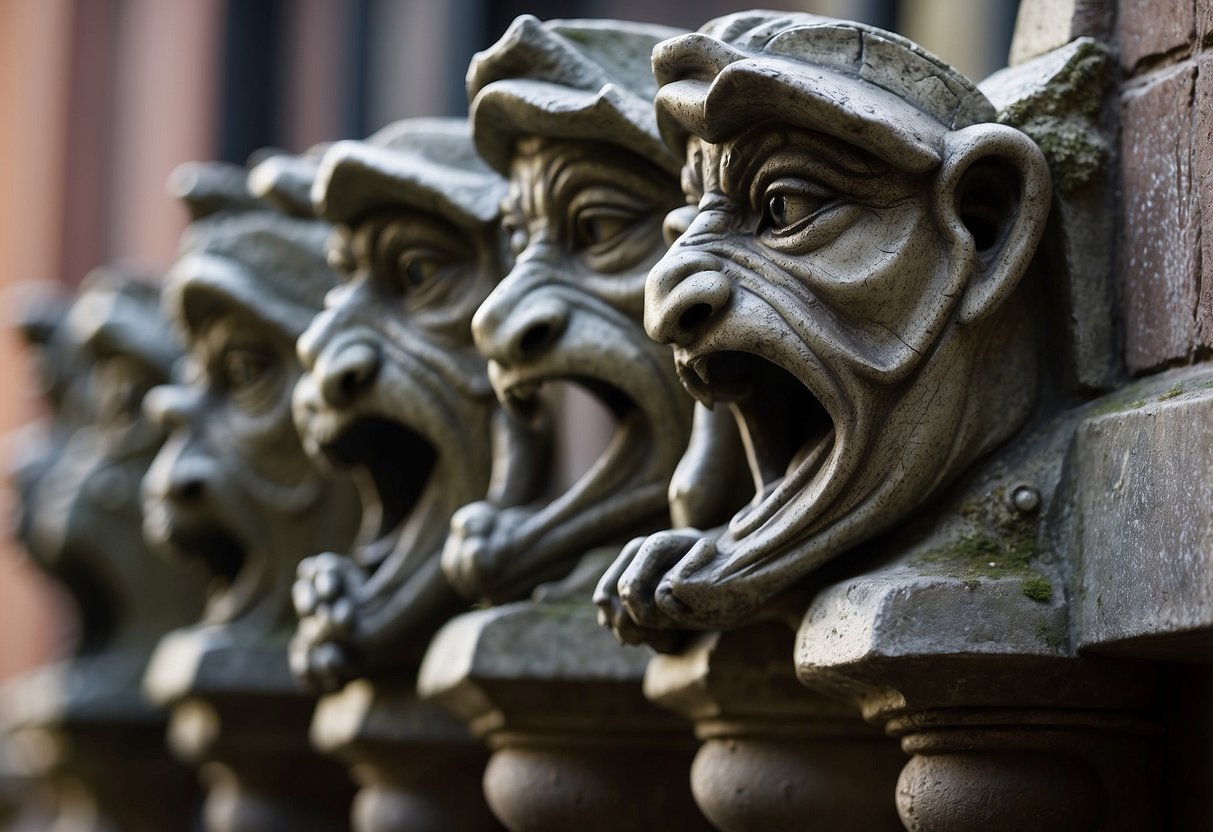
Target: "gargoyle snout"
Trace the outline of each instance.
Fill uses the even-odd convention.
[[[146,394],[143,401],[144,413],[152,424],[167,431],[189,426],[193,422],[201,407],[204,394],[199,390],[188,385],[178,384],[168,384],[155,387]]]
[[[644,323],[646,332],[654,341],[684,346],[690,344],[715,320],[721,310],[727,306],[731,296],[731,287],[718,258],[710,254],[692,251],[681,252],[675,249],[668,253],[650,272],[645,289]]]
[[[315,363],[312,373],[322,398],[328,404],[335,407],[346,407],[372,387],[377,377],[382,363],[379,348],[363,339],[349,339],[330,346]]]
[[[556,294],[547,291],[529,292],[524,285],[521,291],[514,290],[514,285],[504,282],[482,303],[473,320],[473,333],[477,347],[484,357],[501,365],[512,366],[535,360],[549,350],[560,338],[568,326],[570,311],[566,302]]]

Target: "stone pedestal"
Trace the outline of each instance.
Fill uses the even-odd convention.
[[[415,832],[475,831],[500,829],[484,800],[480,784],[489,752],[468,733],[467,728],[443,709],[417,699],[413,674],[407,674],[395,682],[363,679],[349,684],[341,692],[321,698],[310,728],[314,748],[345,763],[361,787],[353,803],[353,827],[356,832],[383,832],[405,829]]]
[[[317,754],[308,743],[308,730],[316,700],[298,689],[288,669],[285,634],[280,643],[266,640],[239,643],[239,628],[197,628],[170,633],[160,643],[149,666],[145,682],[150,697],[171,710],[168,744],[178,757],[196,767],[206,793],[203,807],[204,827],[210,832],[329,832],[348,829],[353,786],[342,766]]]
[[[617,832],[622,829],[710,829],[693,802],[687,779],[695,747],[689,725],[643,698],[642,678],[651,654],[646,649],[620,646],[596,622],[596,612],[588,599],[521,602],[467,614],[450,621],[433,641],[420,671],[420,695],[450,710],[486,741],[493,754],[484,775],[484,793],[495,815],[511,832]]]
[[[84,657],[43,668],[6,684],[0,693],[0,707],[5,725],[6,782],[20,785],[24,793],[11,829],[46,828],[76,832],[156,832],[190,828],[196,811],[197,793],[193,773],[173,760],[164,744],[166,716],[143,698],[139,684],[147,656],[135,654],[113,654],[92,658]]]
[[[896,742],[862,720],[856,707],[808,691],[797,682],[792,661],[793,632],[781,623],[769,623],[732,632],[707,634],[680,655],[655,657],[646,669],[645,692],[651,700],[692,720],[701,745],[690,772],[695,800],[709,820],[723,832],[759,832],[812,829],[886,831],[900,828],[894,803],[894,784],[905,759]]]
[[[1079,658],[1071,654],[1065,603],[1061,598],[1048,599],[1020,576],[943,575],[935,568],[900,564],[833,585],[817,595],[801,626],[796,651],[799,677],[808,687],[853,699],[870,722],[901,738],[903,750],[911,755],[897,784],[897,808],[907,829],[934,832],[957,830],[1143,830],[1160,828],[1155,678],[1150,665]]]

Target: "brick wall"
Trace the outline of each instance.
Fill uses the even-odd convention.
[[[1138,374],[1213,357],[1213,0],[1121,0],[1117,30],[1124,76],[1120,87],[1122,211],[1118,279],[1120,283],[1125,330],[1125,359],[1130,372]]]

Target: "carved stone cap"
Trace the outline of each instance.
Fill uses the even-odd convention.
[[[81,285],[78,298],[66,315],[65,324],[77,343],[87,343],[91,352],[97,356],[124,354],[138,359],[167,379],[180,355],[180,346],[167,327],[147,325],[158,313],[160,301],[159,287],[148,277],[119,266],[106,266],[95,269],[87,275]]]
[[[676,174],[681,169],[683,155],[681,147],[674,152],[660,139],[652,105],[657,86],[650,70],[650,53],[659,42],[683,33],[678,28],[611,20],[557,20],[542,22],[529,14],[518,17],[495,45],[475,55],[468,69],[467,86],[476,148],[493,168],[507,173],[516,138],[525,135],[615,143]]]
[[[466,118],[419,118],[395,122],[364,141],[338,141],[325,153],[311,193],[316,215],[334,223],[349,223],[377,210],[412,206],[435,213],[460,227],[480,226],[495,222],[507,188],[504,180],[481,160],[474,147]]]
[[[726,16],[707,23],[700,31],[664,42],[654,50],[653,67],[662,88],[656,100],[659,129],[672,148],[683,148],[688,133],[719,143],[758,118],[768,118],[778,100],[780,120],[834,135],[910,172],[929,171],[939,163],[942,138],[947,131],[997,119],[995,109],[972,83],[928,51],[901,37],[870,26],[810,15],[752,12]]]
[[[330,227],[325,222],[285,215],[266,191],[264,202],[253,197],[246,183],[248,172],[243,168],[222,163],[189,166],[188,189],[177,188],[178,195],[190,205],[204,200],[209,210],[187,228],[182,240],[182,257],[170,272],[165,285],[164,309],[172,310],[186,330],[195,330],[217,306],[236,305],[256,312],[268,322],[298,336],[322,307],[324,295],[336,284],[336,276],[326,264],[323,247]],[[180,186],[183,179],[179,170],[172,177]],[[286,185],[288,179],[262,176]],[[285,188],[276,192],[287,198]]]

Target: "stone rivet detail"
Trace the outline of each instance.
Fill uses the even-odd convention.
[[[1017,511],[1026,515],[1032,514],[1039,510],[1041,503],[1041,495],[1037,488],[1029,484],[1018,484],[1011,491],[1011,506]]]

